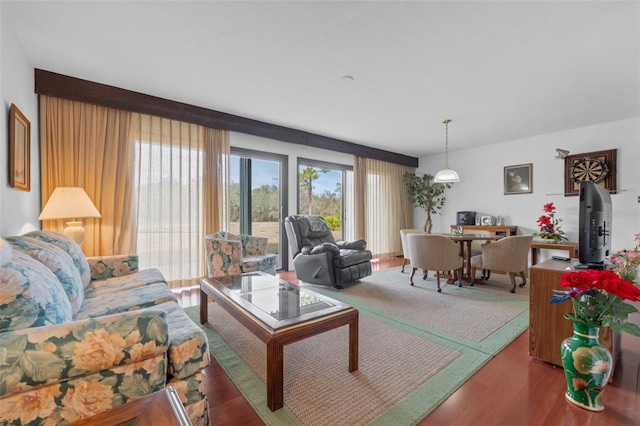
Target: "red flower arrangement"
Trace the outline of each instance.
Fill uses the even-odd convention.
[[[540,216],[537,221],[540,231],[541,232],[533,233],[534,236],[542,238],[542,239],[556,242],[560,242],[567,239],[564,232],[560,229],[561,218],[555,218],[555,212],[556,208],[553,203],[546,203],[543,207],[544,212],[548,214]]]
[[[640,336],[640,327],[634,324],[626,322],[629,314],[639,310],[623,300],[640,301],[640,288],[618,276],[615,272],[607,270],[586,270],[588,271],[570,272],[561,276],[560,286],[569,288],[569,290],[554,290],[555,295],[549,302],[558,303],[571,299],[573,306],[573,313],[565,313],[565,317],[571,321],[593,327],[601,327],[610,326],[615,333],[627,332],[633,335]]]

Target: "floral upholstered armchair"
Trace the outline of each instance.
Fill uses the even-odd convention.
[[[262,271],[270,274],[275,275],[277,255],[267,253],[267,238],[248,235],[236,234],[223,231],[208,235],[205,235],[204,240],[209,276],[214,277],[229,275],[236,275],[249,272]]]

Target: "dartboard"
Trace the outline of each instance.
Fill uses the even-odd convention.
[[[570,177],[575,182],[588,181],[597,183],[605,179],[609,170],[607,164],[602,160],[595,158],[584,158],[575,160],[570,170]]]

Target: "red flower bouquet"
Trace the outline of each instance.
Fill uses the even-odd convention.
[[[620,333],[626,332],[640,337],[640,327],[634,324],[626,322],[629,314],[639,310],[623,300],[640,301],[640,288],[618,276],[615,272],[607,270],[586,270],[588,271],[572,272],[562,275],[560,285],[570,289],[565,291],[561,290],[554,290],[555,295],[549,302],[558,303],[571,299],[573,306],[573,313],[565,313],[565,317],[573,322],[593,327],[601,327],[610,326],[614,332]]]

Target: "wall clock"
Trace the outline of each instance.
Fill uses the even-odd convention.
[[[565,196],[574,195],[578,195],[580,182],[585,181],[591,181],[605,188],[611,193],[616,193],[616,149],[611,150],[599,151],[572,155],[565,158]]]

